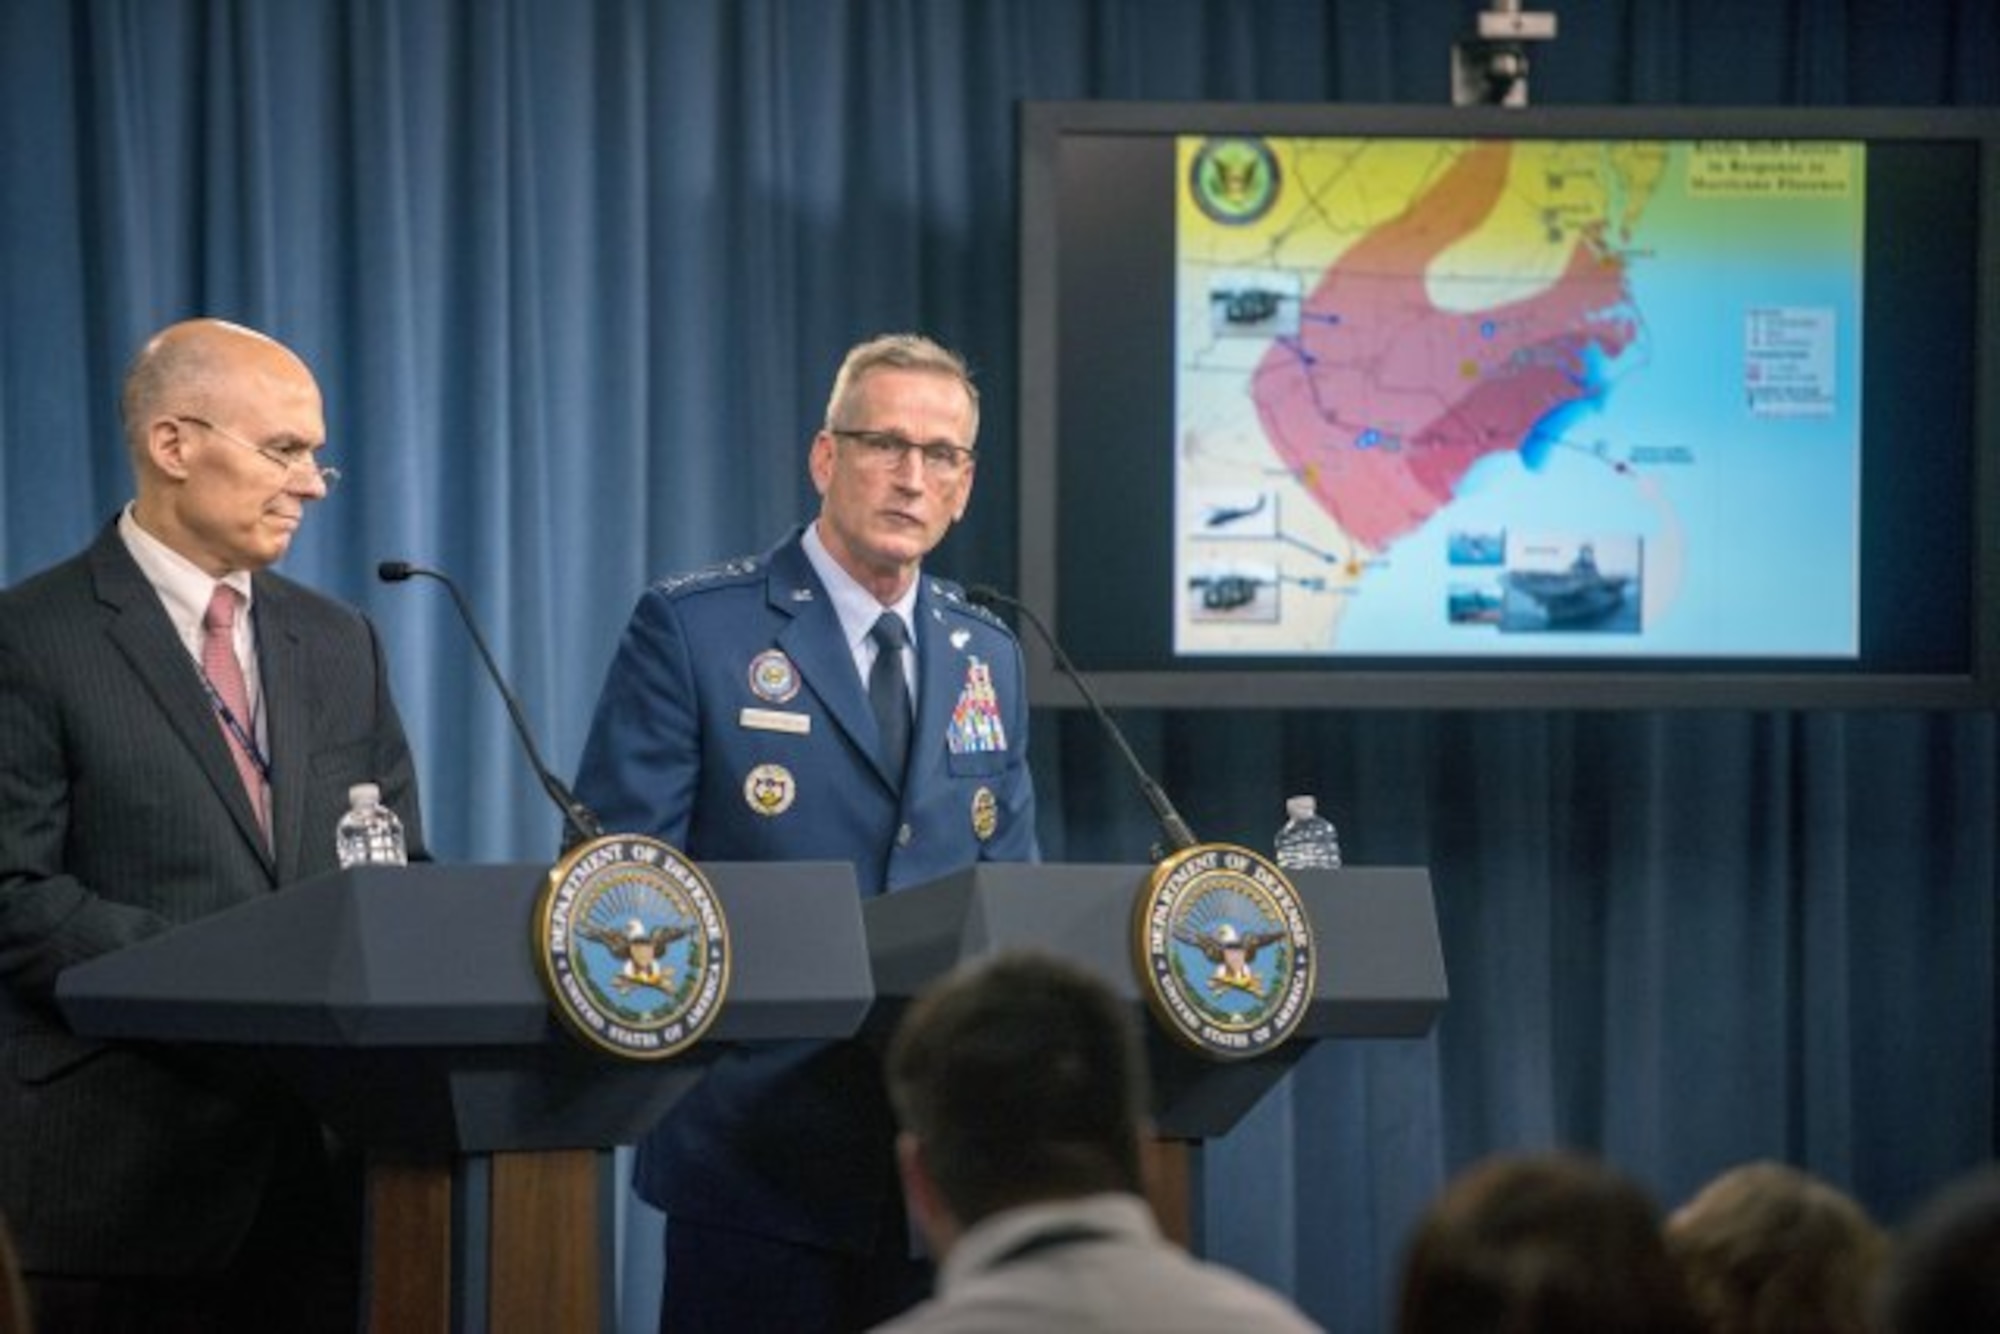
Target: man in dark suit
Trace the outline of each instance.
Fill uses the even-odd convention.
[[[262,334],[217,320],[174,324],[145,344],[126,378],[121,409],[137,486],[134,499],[83,553],[0,594],[0,1210],[13,1228],[43,1331],[353,1328],[357,1211],[314,1120],[246,1057],[98,1041],[71,1033],[53,1002],[63,968],[336,868],[334,831],[352,783],[376,782],[404,822],[413,855],[423,855],[414,771],[376,635],[360,614],[269,571],[336,474],[317,462],[325,435],[319,386],[297,355]]]
[[[641,596],[604,688],[582,760],[577,791],[611,829],[657,837],[699,860],[850,860],[864,896],[916,885],[981,860],[1031,860],[1038,854],[1027,762],[1028,716],[1019,646],[1004,624],[919,567],[970,500],[979,401],[962,360],[926,338],[891,335],[856,346],[842,363],[808,461],[821,512],[768,554],[657,582]],[[667,1212],[665,1331],[861,1329],[917,1299],[928,1286],[928,1267],[913,1261],[893,1167],[893,1129],[876,1054],[857,1043],[803,1044],[728,1054],[639,1148],[636,1189]]]

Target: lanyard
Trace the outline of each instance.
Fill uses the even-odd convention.
[[[267,787],[271,784],[271,764],[257,744],[254,737],[224,701],[205,671],[197,664],[197,671],[213,707],[231,736],[251,763]]]

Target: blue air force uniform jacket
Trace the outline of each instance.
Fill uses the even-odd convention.
[[[921,884],[981,860],[1028,861],[1038,857],[1027,749],[1029,717],[1019,645],[1007,627],[946,581],[924,577],[914,609],[918,683],[911,755],[901,784],[881,764],[875,720],[836,614],[795,533],[771,553],[656,582],[642,594],[609,671],[584,751],[576,790],[610,831],[658,837],[697,861],[849,860],[864,896]],[[642,1196],[677,1217],[837,1250],[872,1251],[901,1229],[892,1160],[893,1129],[874,1056],[855,1044],[801,1044],[728,1053],[642,1144],[635,1182]]]

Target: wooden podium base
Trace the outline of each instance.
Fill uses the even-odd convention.
[[[456,1158],[375,1158],[369,1163],[364,1307],[368,1334],[450,1334],[475,1328],[508,1334],[601,1330],[613,1305],[605,1289],[610,1268],[608,1149],[504,1153]]]
[[[366,1231],[364,1242],[364,1328],[372,1334],[429,1334],[449,1330],[451,1310],[452,1180],[449,1162],[409,1162],[371,1158],[367,1172]]]
[[[1192,1253],[1199,1254],[1202,1240],[1197,1212],[1198,1202],[1199,1143],[1177,1139],[1149,1139],[1141,1144],[1141,1166],[1148,1199],[1164,1234]]]

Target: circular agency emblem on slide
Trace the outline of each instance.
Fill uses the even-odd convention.
[[[1317,952],[1311,924],[1296,891],[1281,871],[1261,856],[1233,844],[1200,844],[1156,865],[1135,912],[1132,941],[1147,1002],[1168,1030],[1184,1044],[1217,1059],[1244,1059],[1273,1051],[1294,1033],[1314,996]]]
[[[672,1057],[698,1041],[719,1014],[728,990],[731,952],[726,916],[708,881],[693,864],[664,842],[639,836],[615,835],[591,840],[570,851],[550,871],[537,904],[535,922],[536,963],[553,1007],[568,1028],[590,1045],[625,1059],[648,1061]]]
[[[1277,201],[1281,182],[1278,161],[1269,146],[1259,138],[1230,137],[1204,140],[1191,163],[1188,184],[1197,207],[1211,220],[1229,226],[1247,225],[1263,217]]]

